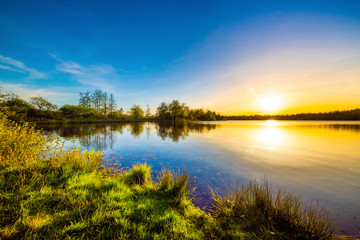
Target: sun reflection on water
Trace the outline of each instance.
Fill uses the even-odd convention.
[[[266,120],[264,123],[264,125],[272,127],[270,126],[279,126],[279,122],[275,120]]]
[[[286,140],[285,135],[282,129],[278,127],[276,127],[280,125],[277,121],[273,120],[269,120],[264,123],[265,127],[261,127],[261,128],[257,130],[257,134],[255,136],[256,140],[261,144],[266,147],[273,147],[283,145],[285,141]]]

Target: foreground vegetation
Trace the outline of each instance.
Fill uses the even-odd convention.
[[[193,205],[190,196],[193,189],[193,182],[186,172],[174,173],[164,170],[160,178],[155,181],[151,178],[151,168],[146,165],[137,165],[127,172],[117,172],[101,167],[102,156],[100,152],[89,151],[76,147],[65,150],[63,144],[57,140],[42,137],[40,133],[27,124],[19,125],[10,121],[4,115],[0,118],[0,239],[7,239],[77,239],[81,238],[88,239],[332,239],[334,232],[331,219],[326,211],[317,209],[313,204],[303,204],[297,195],[281,192],[274,194],[266,181],[262,184],[253,182],[234,191],[230,191],[223,197],[213,191],[214,207],[209,215]]]

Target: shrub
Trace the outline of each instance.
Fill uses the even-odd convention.
[[[43,149],[46,143],[47,139],[46,137],[42,137],[40,131],[34,130],[34,127],[26,123],[24,125],[20,125],[9,120],[5,117],[0,117],[0,168],[20,166],[28,165],[34,161],[38,161],[38,155]]]

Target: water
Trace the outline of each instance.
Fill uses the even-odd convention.
[[[154,180],[163,168],[176,170],[187,169],[192,177],[196,177],[196,185],[195,198],[198,206],[209,210],[210,202],[209,186],[223,194],[225,190],[225,185],[231,188],[254,179],[260,180],[267,178],[274,188],[285,188],[289,191],[300,193],[305,200],[309,201],[313,200],[318,202],[319,206],[329,209],[333,209],[332,214],[339,216],[335,223],[344,228],[345,234],[356,234],[359,230],[355,224],[360,225],[359,219],[355,220],[354,215],[360,216],[360,122],[320,121],[274,121],[225,121],[192,123],[175,126],[171,125],[154,123],[103,124],[69,125],[64,126],[44,127],[44,131],[57,135],[68,141],[74,137],[83,143],[86,148],[100,150],[105,154],[104,164],[117,168],[129,168],[135,163],[147,163],[152,166]]]

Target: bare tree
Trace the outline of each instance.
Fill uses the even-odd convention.
[[[151,110],[148,104],[146,110],[145,114],[146,118],[149,118],[151,115]]]
[[[80,96],[79,105],[88,109],[92,108],[91,107],[91,98],[90,93],[91,92],[87,91],[83,93],[79,92]]]
[[[38,109],[43,110],[43,108],[45,108],[49,110],[52,109],[53,105],[46,99],[40,96],[36,96],[38,97],[31,97],[30,99],[30,103],[38,108]]]
[[[109,109],[111,115],[116,107],[116,102],[113,94],[110,94],[109,101]]]
[[[108,106],[108,100],[109,100],[107,92],[103,92],[101,98],[101,102],[103,114],[105,115],[107,114]]]
[[[91,102],[92,102],[95,109],[100,112],[101,108],[102,96],[103,94],[102,90],[98,89],[94,91],[91,95]]]

